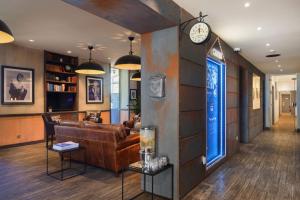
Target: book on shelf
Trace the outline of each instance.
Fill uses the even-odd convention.
[[[71,142],[73,141],[67,141],[69,142],[58,143],[53,145],[53,149],[56,150],[60,151],[72,149],[79,148],[79,143]]]
[[[47,83],[47,91],[54,92],[62,92],[66,91],[66,85],[64,84],[60,84],[62,85],[57,84]]]
[[[72,77],[67,77],[67,82],[76,83],[77,83],[77,77],[75,76],[70,76]]]
[[[77,88],[76,90],[76,86],[69,86],[69,91],[72,92],[76,92]]]

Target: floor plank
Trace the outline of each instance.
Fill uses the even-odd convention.
[[[273,130],[264,132],[254,139],[250,144],[242,145],[240,153],[237,154],[213,173],[183,199],[185,200],[272,200],[295,200],[300,199],[300,136],[293,132],[293,123],[290,116],[283,116]],[[45,175],[45,149],[43,144],[31,145],[0,150],[0,200],[51,200],[55,199],[60,200],[117,200],[121,199],[121,177],[117,177],[112,173],[102,169],[89,166],[86,174],[61,182]],[[139,175],[127,172],[126,175],[126,197],[133,196],[139,192],[140,180]],[[51,153],[51,164],[57,164],[58,155]],[[149,195],[138,198],[141,200],[151,199]]]
[[[259,135],[249,144],[245,144],[241,145],[241,151],[218,169],[185,197],[184,200],[264,200],[268,199],[277,200],[300,200],[300,194],[300,136],[294,132],[294,118],[289,115],[283,115],[271,131],[264,132]]]

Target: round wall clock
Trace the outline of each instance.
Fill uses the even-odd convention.
[[[190,30],[190,31],[189,35],[192,42],[196,44],[200,44],[203,43],[209,39],[211,32],[210,26],[207,23],[203,22],[199,22],[195,24],[194,24]]]

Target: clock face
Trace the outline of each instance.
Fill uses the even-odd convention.
[[[190,38],[192,41],[193,42],[197,44],[203,43],[209,36],[210,32],[210,28],[207,24],[203,22],[199,22],[194,25],[193,26],[190,31]]]

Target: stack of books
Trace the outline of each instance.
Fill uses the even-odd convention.
[[[58,143],[53,145],[53,149],[55,150],[62,151],[72,149],[79,148],[79,143],[75,143],[71,141],[67,141],[69,142]]]

